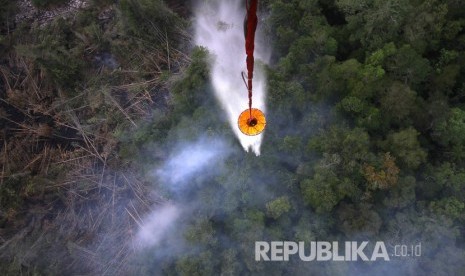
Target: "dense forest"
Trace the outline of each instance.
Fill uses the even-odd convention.
[[[422,275],[465,275],[465,2],[457,0],[260,0],[260,26],[273,50],[270,64],[265,65],[268,79],[266,125],[260,157],[242,150],[211,90],[209,49],[192,44],[193,5],[192,1],[132,0],[44,0],[20,1],[0,0],[0,275]],[[421,256],[369,262],[304,262],[295,257],[287,262],[255,262],[254,242],[259,241],[384,241],[390,252],[396,244],[422,245]]]

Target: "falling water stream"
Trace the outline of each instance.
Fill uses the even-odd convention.
[[[239,130],[237,122],[240,113],[248,107],[247,89],[241,77],[241,72],[246,71],[246,60],[244,30],[243,24],[246,11],[245,6],[245,1],[239,0],[221,0],[214,3],[207,1],[197,7],[195,25],[195,43],[200,46],[206,47],[212,56],[211,77],[216,97],[227,114],[230,125],[241,144],[246,151],[252,150],[258,157],[260,150],[263,134],[255,136],[246,136]],[[256,62],[253,82],[253,107],[261,110],[266,113],[265,99],[266,85],[266,77],[260,65]],[[255,55],[256,60],[267,64],[270,52],[261,42],[260,22],[259,21],[256,34]]]

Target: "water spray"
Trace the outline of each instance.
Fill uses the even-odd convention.
[[[238,124],[240,131],[246,135],[252,136],[260,134],[265,129],[266,123],[266,119],[264,113],[260,110],[252,107],[252,101],[253,93],[252,89],[253,85],[254,58],[255,38],[255,34],[258,21],[257,14],[258,0],[246,0],[246,16],[244,22],[244,28],[245,46],[247,58],[246,57],[247,71],[247,75],[242,71],[242,78],[248,91],[249,108],[241,113],[238,119]]]
[[[229,123],[233,132],[246,152],[252,150],[256,155],[260,155],[260,148],[263,137],[263,129],[266,122],[263,114],[266,108],[265,100],[266,84],[266,77],[262,66],[248,66],[251,70],[246,67],[247,62],[240,62],[246,56],[244,50],[244,36],[253,37],[247,41],[253,42],[246,50],[251,48],[249,62],[254,59],[266,64],[269,60],[271,55],[271,50],[263,40],[260,28],[253,27],[254,20],[247,19],[256,17],[257,1],[253,3],[249,0],[247,4],[248,14],[244,25],[244,0],[218,0],[216,1],[203,1],[196,7],[195,18],[195,43],[208,49],[211,56],[211,79],[214,93],[224,111],[226,112]],[[247,135],[243,133],[238,125],[245,125]],[[244,95],[244,84],[250,94],[250,98]],[[251,82],[253,77],[253,103],[252,100],[252,85],[248,85],[249,77]],[[242,117],[238,118],[248,104],[249,107]],[[249,25],[252,26],[250,32],[246,29]],[[241,79],[241,71],[243,75],[244,82]]]

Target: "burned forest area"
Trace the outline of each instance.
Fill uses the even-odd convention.
[[[465,275],[465,55],[465,3],[460,0],[191,0],[0,0],[0,275]],[[258,20],[255,53],[254,97],[248,108],[260,115],[252,124],[262,127],[250,139],[240,127],[250,128],[249,121],[238,122],[235,110],[246,110],[252,81],[246,69],[247,6],[258,2]],[[344,261],[335,261],[336,251],[329,260],[304,258],[315,241],[346,247],[367,242],[367,260],[346,253]],[[289,254],[284,243],[284,258],[269,261],[279,241],[300,246]],[[388,253],[371,258],[371,252],[381,249]],[[257,251],[258,246],[272,246],[265,253]],[[235,47],[243,52],[237,59]]]

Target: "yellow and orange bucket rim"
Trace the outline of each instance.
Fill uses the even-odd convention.
[[[254,136],[262,133],[266,126],[266,119],[264,114],[261,110],[254,108],[250,109],[245,109],[240,115],[238,119],[238,126],[242,133],[249,136]]]

